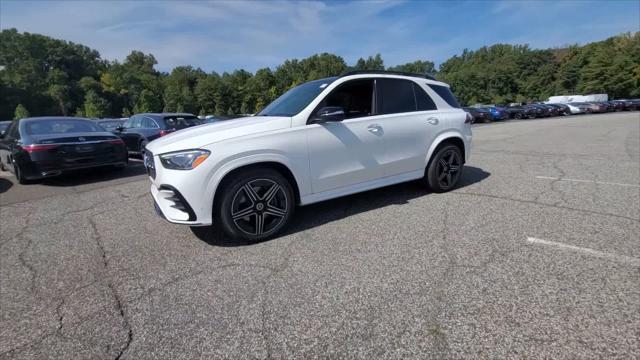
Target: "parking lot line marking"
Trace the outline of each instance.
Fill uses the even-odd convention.
[[[587,183],[591,183],[607,185],[612,185],[630,187],[635,187],[640,188],[640,185],[632,184],[609,182],[604,181],[586,180],[573,179],[563,178],[552,177],[542,176],[536,176],[536,178],[541,179],[551,180],[566,181],[572,182]]]
[[[532,237],[528,237],[527,242],[531,243],[558,247],[583,253],[591,255],[596,257],[603,258],[619,262],[636,266],[640,266],[640,259],[626,256],[613,254],[602,252],[588,248],[580,247],[576,246]]]

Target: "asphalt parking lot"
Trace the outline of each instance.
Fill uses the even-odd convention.
[[[283,236],[260,244],[235,243],[218,234],[168,224],[155,215],[141,163],[135,161],[123,174],[88,172],[29,186],[16,185],[5,172],[0,179],[0,358],[123,358],[411,358],[640,358],[640,112],[519,121],[477,126],[474,130],[474,149],[460,188],[447,194],[429,194],[417,183],[402,184],[298,209],[292,228]]]

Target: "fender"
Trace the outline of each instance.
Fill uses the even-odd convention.
[[[452,129],[449,129],[444,132],[438,135],[432,143],[428,150],[424,165],[426,168],[435,150],[444,140],[452,138],[456,138],[460,139],[463,143],[465,148],[464,149],[465,159],[468,155],[468,145],[464,138],[463,134],[456,130]]]

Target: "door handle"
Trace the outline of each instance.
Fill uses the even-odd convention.
[[[437,118],[433,117],[429,117],[427,120],[428,123],[432,125],[436,125],[440,122],[439,121]]]
[[[380,125],[376,124],[372,124],[367,127],[368,131],[372,132],[373,133],[378,133],[382,131],[382,127]]]

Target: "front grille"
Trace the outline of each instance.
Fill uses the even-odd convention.
[[[144,165],[148,175],[154,180],[156,176],[156,172],[153,154],[149,151],[147,149],[144,153],[143,158]]]

